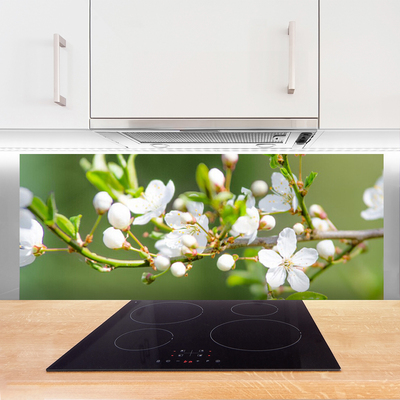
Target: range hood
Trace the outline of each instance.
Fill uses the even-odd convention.
[[[205,150],[210,149],[222,151],[238,149],[244,150],[281,149],[302,149],[312,140],[318,131],[314,129],[282,130],[249,129],[187,129],[183,130],[132,130],[110,131],[97,131],[95,132],[121,145],[131,148],[135,148],[143,150],[154,150],[156,149],[194,151]]]

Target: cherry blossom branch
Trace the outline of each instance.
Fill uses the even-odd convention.
[[[316,240],[320,240],[331,239],[329,240],[341,239],[354,240],[358,242],[361,242],[368,239],[381,238],[384,236],[384,232],[383,228],[378,229],[363,230],[335,231],[328,231],[324,232],[320,231],[316,231],[308,237],[307,235],[297,235],[297,242],[306,242]],[[229,245],[229,249],[233,249],[247,247],[263,247],[267,249],[274,247],[277,243],[278,236],[256,238],[251,244],[247,244],[248,240],[239,238]]]

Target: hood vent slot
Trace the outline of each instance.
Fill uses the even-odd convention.
[[[127,137],[139,143],[145,144],[160,143],[210,143],[238,143],[261,144],[259,143],[274,144],[285,143],[289,132],[276,132],[257,130],[230,131],[228,130],[187,130],[183,131],[127,131],[121,132]]]

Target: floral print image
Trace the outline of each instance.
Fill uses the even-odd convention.
[[[53,168],[54,180],[46,179],[46,173],[40,173],[38,181],[28,178],[36,169],[27,167],[29,163],[47,159],[45,155],[21,156],[20,237],[19,244],[22,292],[50,292],[33,298],[57,298],[56,288],[74,293],[70,285],[78,290],[76,297],[143,298],[156,295],[162,298],[226,298],[232,296],[268,299],[382,298],[383,256],[384,181],[381,156],[370,155],[367,163],[362,155],[306,155],[271,154],[246,155],[227,153],[220,155],[127,155],[59,156],[60,162],[73,159],[77,169],[70,181],[57,174],[60,169]],[[116,294],[108,296],[107,287]]]

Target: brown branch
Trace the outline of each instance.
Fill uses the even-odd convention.
[[[382,238],[384,235],[383,227],[379,229],[375,229],[355,231],[356,230],[346,231],[329,231],[325,232],[319,231],[315,231],[309,238],[304,235],[297,235],[297,242],[306,242],[315,240],[319,240],[332,239],[330,240],[341,239],[354,240],[358,242],[361,242],[368,239],[377,238]],[[260,237],[255,240],[249,245],[247,244],[248,240],[246,239],[236,239],[234,243],[229,246],[230,249],[233,249],[245,247],[262,247],[269,249],[276,245],[277,243],[278,236],[273,236],[269,237]]]

